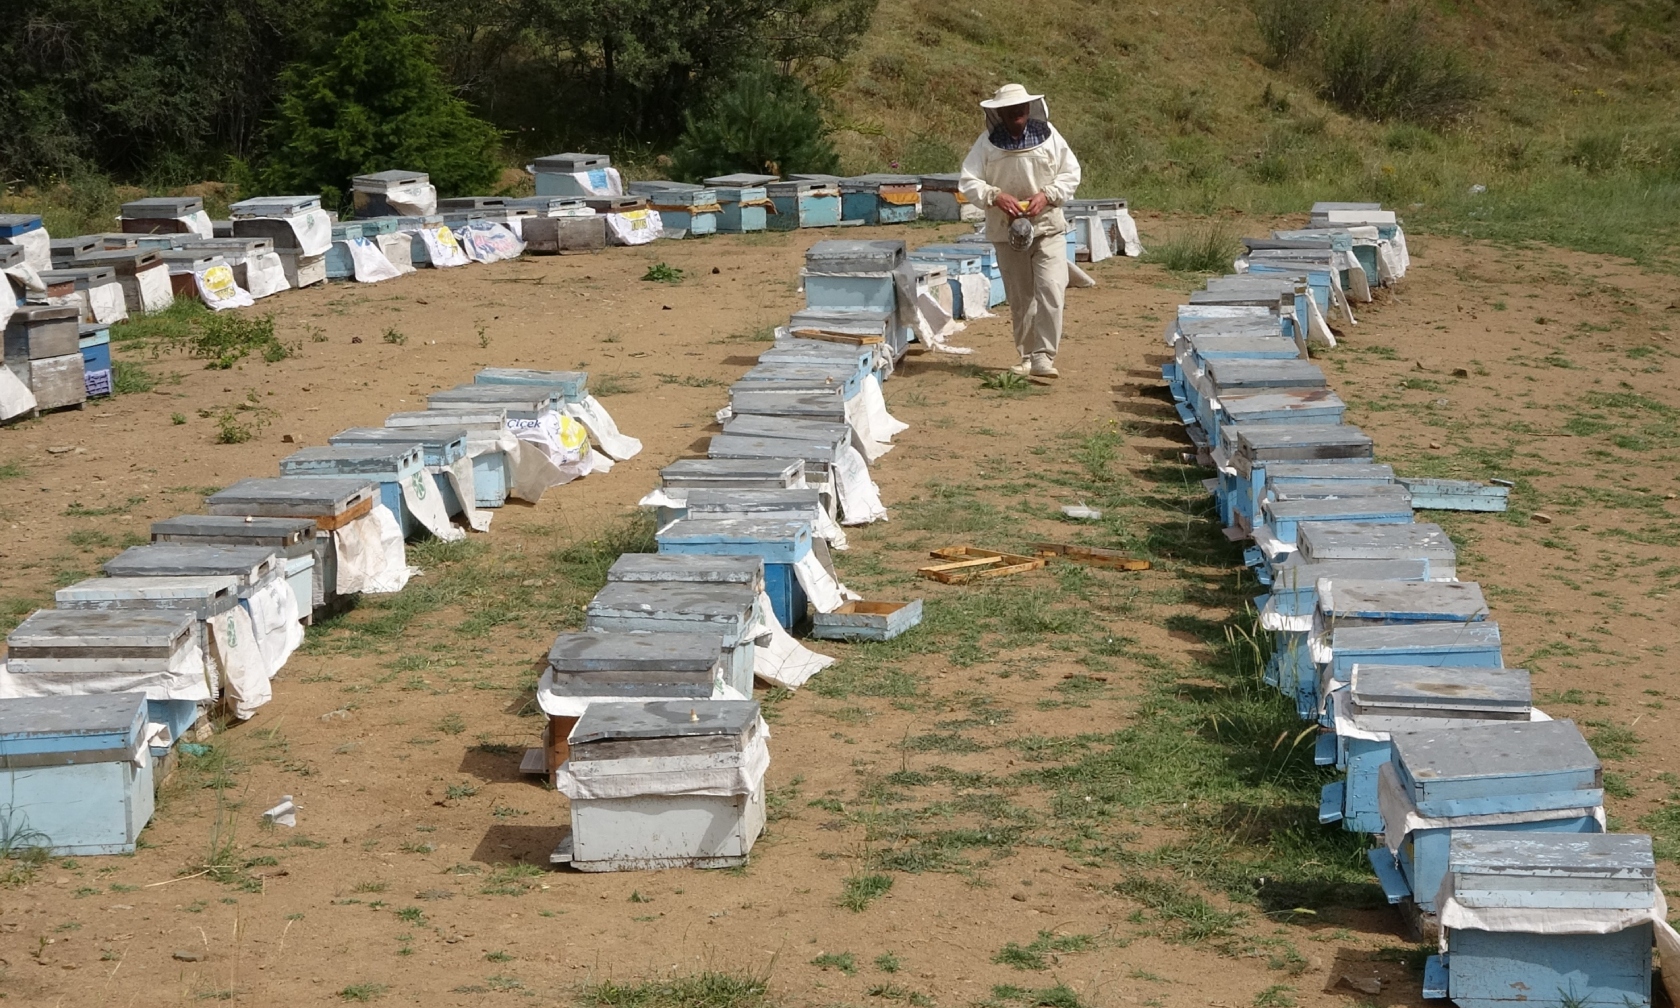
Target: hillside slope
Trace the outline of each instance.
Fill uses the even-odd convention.
[[[998,0],[884,0],[845,83],[831,93],[847,168],[857,170],[952,171],[978,131],[977,100],[1012,79],[1048,93],[1052,117],[1086,164],[1087,195],[1123,194],[1148,207],[1197,211],[1297,211],[1314,199],[1377,199],[1401,209],[1413,224],[1482,237],[1531,237],[1673,268],[1680,219],[1680,6],[1660,0],[1592,4],[1553,0],[1462,5],[1443,2],[1425,17],[1433,36],[1463,51],[1492,87],[1475,112],[1440,130],[1349,117],[1316,98],[1317,83],[1310,68],[1268,69],[1254,14],[1246,4],[1201,0],[1132,3],[1044,0],[1025,5]]]

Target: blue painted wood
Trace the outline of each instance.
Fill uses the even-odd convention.
[[[793,390],[799,389],[822,390],[838,387],[843,399],[850,399],[860,393],[867,372],[849,363],[812,360],[802,363],[769,363],[756,365],[743,374],[732,388],[748,389],[759,387]]]
[[[1427,1000],[1441,1000],[1449,997],[1449,974],[1447,957],[1443,955],[1430,955],[1425,963],[1421,997]]]
[[[378,482],[381,503],[396,517],[405,537],[417,536],[427,532],[419,520],[408,508],[403,497],[403,484],[432,480],[423,470],[423,452],[419,444],[400,443],[381,445],[333,445],[303,449],[281,460],[279,466],[281,477],[361,476]]]
[[[1447,933],[1449,997],[1461,1008],[1573,1008],[1583,1005],[1611,1005],[1620,1008],[1643,1008],[1651,1003],[1652,923],[1646,922],[1616,933],[1604,935],[1575,934],[1555,935],[1452,929]]]
[[[551,390],[558,393],[560,403],[581,402],[588,394],[587,388],[588,374],[582,371],[560,371],[513,368],[490,367],[479,370],[474,376],[474,385],[506,385]]]
[[[1593,807],[1602,803],[1602,766],[1573,721],[1561,720],[1542,722],[1503,722],[1476,726],[1393,733],[1395,771],[1400,784],[1422,815],[1435,817],[1477,815]]]
[[[1503,667],[1498,623],[1484,620],[1465,624],[1420,624],[1385,626],[1351,626],[1335,628],[1330,634],[1331,662],[1327,669],[1328,677],[1346,683],[1355,664]]]
[[[1296,553],[1273,570],[1269,606],[1271,610],[1285,616],[1305,616],[1313,614],[1317,600],[1316,583],[1323,578],[1380,578],[1384,580],[1409,582],[1428,580],[1428,562],[1424,560],[1345,560],[1306,562]]]
[[[1334,577],[1321,584],[1316,604],[1320,625],[1328,627],[1368,625],[1389,625],[1434,622],[1469,623],[1487,619],[1490,610],[1479,584],[1474,582],[1395,582],[1353,578]]]
[[[773,612],[779,624],[790,633],[797,626],[805,621],[808,609],[808,598],[791,564],[767,562],[764,567],[764,590],[771,603]]]
[[[190,700],[157,700],[147,699],[146,704],[148,721],[163,724],[169,728],[171,743],[166,746],[151,746],[153,757],[162,757],[175,741],[179,741],[197,721],[201,713],[198,702]]]
[[[147,716],[145,696],[140,693],[0,699],[0,809],[6,809],[7,829],[17,849],[46,846],[53,855],[98,855],[130,853],[154,809],[152,759],[144,752],[137,767],[134,758]]]
[[[1403,477],[1396,480],[1412,492],[1415,508],[1426,509],[1496,512],[1505,512],[1508,503],[1509,487],[1486,485],[1470,481]]]
[[[837,185],[811,181],[788,180],[768,183],[765,191],[777,210],[767,221],[768,229],[779,231],[838,226],[842,218],[841,197]]]
[[[922,619],[922,599],[916,599],[906,603],[857,601],[846,603],[832,613],[814,613],[810,636],[821,639],[882,641],[892,639],[920,623]]]
[[[1327,824],[1339,821],[1343,814],[1344,797],[1343,793],[1345,785],[1342,781],[1334,781],[1324,785],[1321,791],[1318,820],[1322,824]]]
[[[660,553],[675,553],[759,556],[769,563],[793,564],[810,553],[812,546],[811,524],[807,521],[787,520],[684,518],[659,531],[656,535]]]
[[[1468,908],[1535,910],[1652,910],[1657,904],[1656,870],[1651,837],[1643,834],[1593,834],[1562,836],[1545,833],[1484,834],[1467,830],[1454,832],[1450,840],[1449,869],[1454,900]]]
[[[1411,897],[1411,887],[1396,858],[1386,847],[1376,847],[1367,851],[1367,858],[1390,904],[1397,904]]]
[[[1433,828],[1413,831],[1402,844],[1396,860],[1411,898],[1419,909],[1432,914],[1437,910],[1436,897],[1448,869],[1450,836],[1455,830],[1451,828]],[[1602,832],[1597,819],[1589,816],[1564,817],[1493,826],[1457,827],[1459,831],[1470,829],[1480,832],[1541,832],[1579,834]]]
[[[1353,521],[1381,524],[1409,524],[1413,521],[1410,497],[1397,489],[1392,493],[1374,492],[1368,496],[1293,500],[1268,500],[1261,503],[1261,517],[1277,538],[1284,543],[1296,543],[1298,527],[1307,523]]]
[[[803,277],[807,306],[811,308],[856,308],[890,312],[896,309],[896,291],[892,277],[815,275],[807,274]]]

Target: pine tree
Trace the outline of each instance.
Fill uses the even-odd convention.
[[[799,173],[832,173],[838,170],[839,159],[822,118],[820,100],[797,80],[765,67],[741,75],[729,89],[719,94],[700,118],[689,117],[672,159],[678,175],[693,179],[737,172],[778,174]]]
[[[466,103],[452,93],[433,61],[430,45],[395,0],[329,0],[327,41],[310,57],[289,66],[283,74],[284,93],[267,134],[269,157],[260,174],[262,188],[274,193],[321,193],[327,203],[343,205],[352,175],[391,169],[425,171],[443,195],[486,193],[499,177],[499,135],[495,128],[475,117]]]

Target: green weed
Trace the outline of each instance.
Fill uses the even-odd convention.
[[[1026,970],[1046,970],[1050,965],[1046,958],[1048,954],[1089,951],[1095,945],[1093,936],[1086,934],[1058,935],[1050,931],[1040,930],[1032,942],[1024,946],[1010,941],[998,952],[993,955],[992,962]]]
[[[600,1008],[767,1008],[769,1001],[767,977],[751,974],[708,971],[699,973],[640,982],[624,983],[610,980],[585,987],[578,998],[579,1005]]]
[[[680,283],[684,278],[684,271],[661,261],[649,266],[641,279],[645,281],[672,284]]]
[[[113,361],[112,388],[114,394],[133,394],[153,391],[157,385],[157,379],[141,364],[129,361],[117,360]]]
[[[1144,255],[1144,261],[1158,264],[1173,272],[1186,273],[1227,273],[1240,248],[1232,233],[1222,225],[1217,223],[1183,231],[1170,238],[1152,242]]]
[[[382,983],[366,982],[344,987],[337,992],[338,996],[345,1001],[368,1002],[376,999],[388,992],[389,986]]]
[[[837,969],[848,975],[855,974],[856,970],[855,956],[851,952],[833,953],[824,952],[813,958],[809,963],[824,970],[831,969]]]
[[[884,895],[891,889],[893,882],[890,876],[879,874],[854,874],[844,879],[839,905],[854,912],[862,912],[870,903]]]

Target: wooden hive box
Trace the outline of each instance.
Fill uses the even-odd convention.
[[[717,685],[727,684],[719,635],[708,633],[630,633],[588,632],[559,634],[549,650],[544,688],[559,695],[586,697],[661,698],[712,698]]]
[[[1282,388],[1219,395],[1209,403],[1210,409],[1207,418],[1197,418],[1210,422],[1211,426],[1204,425],[1214,445],[1218,444],[1226,425],[1259,424],[1335,425],[1342,423],[1346,406],[1336,393],[1328,389],[1294,388]]]
[[[660,213],[665,238],[699,237],[717,233],[721,210],[716,191],[710,187],[696,184],[661,180],[631,181],[627,187],[631,194],[646,197],[650,207]]]
[[[751,695],[754,655],[754,638],[751,633],[759,594],[746,585],[726,583],[659,582],[608,582],[585,608],[585,629],[624,632],[650,632],[715,633],[720,637],[724,651],[729,684],[744,695]]]
[[[852,362],[810,360],[802,363],[762,363],[756,365],[741,376],[732,388],[748,389],[758,386],[780,390],[823,391],[832,388],[840,388],[842,399],[851,399],[862,390],[862,382],[868,371],[860,371]]]
[[[1430,957],[1425,970],[1425,997],[1450,998],[1461,1008],[1513,1008],[1517,1005],[1565,1008],[1572,1005],[1601,1004],[1641,1008],[1651,1003],[1653,925],[1651,917],[1657,904],[1657,883],[1650,836],[1632,834],[1560,835],[1551,833],[1454,831],[1448,848],[1452,901],[1466,911],[1498,911],[1498,931],[1465,926],[1445,928],[1446,953]],[[1619,918],[1620,928],[1604,924],[1605,933],[1557,933],[1557,919],[1590,916]]]
[[[38,611],[18,625],[7,638],[8,656],[5,671],[14,695],[70,695],[142,692],[147,698],[147,719],[167,725],[176,739],[196,721],[200,703],[214,699],[216,685],[209,679],[207,663],[194,646],[200,620],[187,610],[76,608]]]
[[[454,388],[432,393],[427,397],[427,408],[454,411],[466,410],[475,412],[490,408],[506,410],[509,421],[537,422],[543,414],[558,411],[561,403],[559,393],[555,390],[523,385],[466,384]]]
[[[1431,622],[1391,625],[1339,626],[1312,641],[1314,656],[1320,672],[1315,706],[1335,684],[1348,682],[1355,664],[1454,666],[1495,668],[1504,666],[1498,623],[1486,619],[1472,622]]]
[[[750,588],[754,595],[764,590],[763,560],[758,556],[667,553],[627,553],[620,555],[607,572],[608,582],[645,583],[720,583],[739,584]]]
[[[791,630],[806,619],[808,600],[793,566],[811,554],[813,545],[812,526],[809,520],[691,517],[678,520],[659,530],[656,537],[660,553],[758,556],[764,561],[764,591],[770,598],[775,617],[785,629]]]
[[[921,184],[919,176],[875,173],[841,179],[842,213],[844,220],[862,220],[867,226],[908,223],[919,218],[921,210]]]
[[[640,870],[679,867],[714,868],[743,865],[765,821],[763,775],[769,761],[758,704],[748,701],[697,700],[676,702],[591,704],[570,735],[570,757],[558,776],[563,791],[571,790],[571,833],[552,858],[584,871]]]
[[[449,445],[458,433],[462,436],[462,453],[470,455],[476,508],[498,508],[504,505],[511,488],[511,459],[502,450],[483,450],[467,444],[472,439],[493,439],[507,430],[507,410],[499,408],[417,411],[393,413],[386,418],[385,429],[427,434],[434,430],[449,432],[427,451],[430,458],[443,459],[453,454]],[[452,516],[460,515],[463,510],[451,483],[435,470],[443,467],[428,462],[448,513]],[[428,448],[428,442],[422,441],[422,449]]]
[[[121,229],[128,233],[193,233],[191,225],[180,219],[203,211],[203,201],[201,197],[151,197],[127,202],[121,205]]]
[[[1357,522],[1371,524],[1411,524],[1413,519],[1410,495],[1400,488],[1395,486],[1369,488],[1367,493],[1338,497],[1276,499],[1262,501],[1260,515],[1265,528],[1277,543],[1292,544],[1297,540],[1299,526],[1316,522]],[[1262,525],[1255,525],[1255,539],[1265,548],[1262,538]]]
[[[448,466],[466,457],[467,430],[458,423],[446,423],[439,426],[365,427],[347,429],[329,437],[328,445],[350,447],[403,447],[417,445],[421,448],[423,465],[431,467]]]
[[[701,180],[705,185],[712,188],[721,207],[716,229],[721,233],[751,233],[767,230],[770,212],[777,208],[769,197],[767,185],[779,179],[775,176],[742,173]]]
[[[281,477],[310,477],[355,476],[377,481],[381,503],[391,510],[406,537],[418,536],[425,528],[404,502],[404,484],[426,484],[412,487],[421,494],[427,492],[432,481],[424,469],[422,447],[415,442],[378,445],[353,445],[341,444],[304,448],[281,460],[279,466]]]
[[[564,252],[595,251],[607,246],[607,229],[605,216],[592,213],[587,216],[538,216],[523,222],[521,238],[526,242],[527,251],[536,254],[556,254]]]
[[[1386,846],[1372,852],[1372,862],[1392,902],[1409,897],[1417,908],[1432,915],[1438,910],[1436,899],[1448,870],[1450,834],[1467,829],[1491,832],[1602,833],[1604,828],[1595,812],[1602,804],[1602,765],[1571,720],[1537,722],[1509,721],[1454,728],[1392,733],[1393,761],[1380,770],[1379,791],[1390,777],[1401,802],[1421,815],[1444,824],[1410,830],[1393,857]],[[1472,827],[1453,824],[1464,817],[1494,814],[1517,820]]]
[[[839,226],[842,214],[841,197],[837,182],[831,183],[813,179],[791,179],[770,182],[765,185],[767,197],[771,200],[776,212],[767,218],[767,229],[776,231]]]
[[[874,343],[847,344],[818,340],[793,338],[779,341],[758,355],[759,364],[839,366],[850,364],[858,370],[860,382],[876,369],[878,356]],[[832,312],[825,315],[838,328],[847,324],[847,319],[855,320],[856,327],[872,336],[880,335],[884,341],[890,322],[882,313],[867,312],[845,313]],[[794,315],[796,321],[802,316]]]
[[[785,416],[819,420],[832,423],[845,423],[847,419],[843,384],[816,388],[786,388],[776,385],[756,382],[748,383],[738,382],[730,387],[730,408],[735,415]]]
[[[41,845],[54,856],[130,854],[154,810],[153,763],[145,753],[146,697],[140,693],[0,699],[0,808],[7,809],[14,852]]]
[[[1320,823],[1340,822],[1345,830],[1378,834],[1384,826],[1378,796],[1379,769],[1392,759],[1392,732],[1469,726],[1497,721],[1526,721],[1531,719],[1532,695],[1529,673],[1522,669],[1373,665],[1354,666],[1349,687],[1335,692],[1331,699],[1332,729],[1320,735],[1316,760],[1322,765],[1333,764],[1344,773],[1344,779],[1325,785],[1321,792]]]
[[[474,384],[481,385],[527,387],[558,393],[560,403],[580,403],[589,394],[587,389],[588,373],[580,371],[550,371],[529,369],[492,367],[482,369],[474,375]]]
[[[1273,463],[1369,464],[1375,447],[1369,436],[1352,425],[1253,424],[1231,425],[1230,431],[1221,431],[1218,452],[1221,456],[1219,494],[1229,500],[1232,514],[1241,515],[1252,526],[1258,519],[1268,466]]]
[[[1391,581],[1332,576],[1321,580],[1317,589],[1316,618],[1321,631],[1328,632],[1340,627],[1406,624],[1430,622],[1470,623],[1488,619],[1490,610],[1479,584],[1474,582]]]
[[[241,593],[284,571],[282,560],[274,549],[264,546],[228,546],[188,543],[155,542],[128,548],[101,567],[110,577],[192,576],[232,576],[239,580]]]
[[[1428,565],[1425,560],[1344,560],[1307,563],[1295,552],[1275,568],[1268,594],[1260,605],[1261,625],[1274,633],[1274,645],[1264,673],[1264,680],[1295,700],[1299,717],[1309,720],[1315,719],[1319,676],[1309,643],[1316,606],[1317,583],[1324,577],[1375,578],[1397,581],[1427,581]]]
[[[379,499],[379,487],[376,482],[360,477],[285,477],[242,480],[206,499],[206,506],[212,515],[290,518],[307,518],[315,522],[319,531],[330,532],[368,514]],[[337,556],[335,539],[330,535],[318,535],[316,557],[322,594],[321,605],[330,608],[339,604],[341,597],[337,590]]]
[[[895,281],[891,274],[906,258],[905,242],[899,241],[858,241],[834,240],[815,243],[806,253],[806,264],[802,274],[807,308],[864,309],[883,312],[896,312],[897,296]]]
[[[1303,526],[1298,537],[1298,547],[1303,558],[1311,562],[1338,559],[1423,559],[1429,562],[1430,580],[1447,581],[1456,580],[1456,547],[1441,525],[1430,523],[1388,524],[1360,522],[1315,522]]]
[[[1508,503],[1509,487],[1483,484],[1474,481],[1405,477],[1396,480],[1413,495],[1414,507],[1422,509],[1498,512],[1505,511]]]
[[[768,489],[788,489],[805,479],[805,461],[798,458],[708,459],[680,459],[659,470],[664,487],[687,489],[732,487]]]
[[[818,639],[883,641],[893,639],[922,621],[922,599],[915,599],[907,602],[869,601],[848,601],[830,613],[817,613],[813,615],[810,636]]]
[[[325,604],[325,584],[332,560],[327,554],[331,537],[318,535],[318,527],[313,519],[244,516],[185,515],[154,522],[151,527],[152,541],[185,544],[268,547],[284,559],[287,580],[296,598],[299,612],[310,622],[314,608]]]

